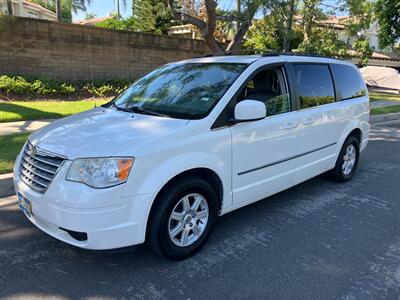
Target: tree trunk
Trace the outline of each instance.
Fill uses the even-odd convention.
[[[303,37],[303,41],[306,42],[308,41],[311,35],[312,28],[313,16],[317,2],[318,1],[312,0],[305,0],[304,3],[304,8],[303,21],[304,27],[303,25],[304,32]]]
[[[61,5],[60,1],[62,0],[56,0],[55,6],[56,10],[57,19],[60,23],[62,21],[61,16]]]
[[[245,35],[252,24],[252,21],[260,5],[259,5],[257,1],[253,1],[255,2],[250,3],[245,11],[241,12],[241,17],[238,21],[240,25],[233,39],[229,44],[226,50],[228,53],[234,50],[239,50]]]
[[[11,0],[7,0],[7,5],[8,13],[9,15],[13,15],[12,3]]]
[[[292,28],[294,15],[295,9],[295,0],[290,0],[289,3],[289,9],[287,15],[286,28],[284,37],[283,50],[285,52],[287,52],[291,50],[291,44]]]
[[[237,0],[236,3],[237,9],[237,13],[236,28],[236,32],[238,32],[240,28],[240,20],[239,22],[241,15],[241,0]]]

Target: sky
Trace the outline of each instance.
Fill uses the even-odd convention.
[[[85,18],[86,13],[93,13],[99,17],[103,17],[108,15],[108,13],[116,11],[116,0],[91,0],[91,5],[87,7],[87,12],[80,11],[76,14],[73,14],[73,20],[81,20]],[[120,0],[120,9],[122,17],[127,17],[131,15],[132,0],[126,0],[126,7],[122,6],[123,1]],[[220,8],[228,10],[234,8],[236,4],[236,0],[223,0],[218,2]]]
[[[73,14],[73,20],[81,20],[85,18],[86,13],[93,13],[98,17],[102,17],[106,16],[111,12],[116,12],[116,0],[90,0],[91,5],[87,7],[87,12],[80,11],[76,14]],[[131,13],[132,0],[126,0],[126,6],[123,5],[123,0],[119,0],[120,2],[120,9],[122,17],[130,17]],[[236,4],[236,0],[219,0],[218,3],[219,7],[225,10],[231,10],[235,8]],[[333,4],[335,0],[327,0],[323,2],[326,4]],[[338,13],[339,16],[343,13]]]

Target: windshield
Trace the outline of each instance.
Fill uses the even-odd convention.
[[[183,119],[197,119],[205,117],[217,103],[231,85],[245,68],[248,64],[228,63],[187,63],[183,64],[175,64],[167,65],[153,71],[133,84],[121,94],[114,99],[113,103],[118,108],[124,110]]]

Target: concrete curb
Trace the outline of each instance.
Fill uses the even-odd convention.
[[[15,194],[13,182],[13,173],[6,173],[8,174],[4,174],[0,175],[0,198],[6,197]]]
[[[375,124],[383,122],[400,120],[400,113],[388,113],[390,114],[375,115],[371,115],[370,118],[370,123]]]

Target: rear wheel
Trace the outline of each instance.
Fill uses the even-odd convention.
[[[351,179],[355,173],[358,165],[359,157],[359,143],[358,139],[353,136],[348,137],[343,145],[338,158],[336,162],[335,168],[330,172],[334,180],[341,182],[345,182]]]
[[[172,259],[183,259],[193,254],[201,248],[207,239],[215,222],[217,215],[217,196],[212,186],[206,181],[201,178],[193,176],[189,176],[175,182],[167,187],[158,197],[150,215],[148,223],[147,242],[151,250],[157,253]]]

